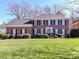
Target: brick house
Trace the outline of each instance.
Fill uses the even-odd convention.
[[[66,16],[60,13],[56,13],[58,14],[42,14],[36,17],[28,19],[27,18],[25,19],[14,19],[7,24],[6,27],[6,33],[9,34],[14,35],[12,36],[17,36],[26,34],[30,34],[32,36],[36,34],[46,34],[50,36],[53,36],[55,34],[61,34],[65,36],[69,29],[69,19],[66,17],[64,17]]]

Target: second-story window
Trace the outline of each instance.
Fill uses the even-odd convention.
[[[58,25],[58,20],[55,20],[55,25]]]
[[[48,20],[48,24],[50,27],[51,23],[51,20]]]
[[[43,20],[43,25],[48,25],[48,20]]]
[[[65,25],[65,20],[62,20],[62,25]]]
[[[37,25],[41,25],[41,20],[37,20]]]
[[[58,20],[58,25],[62,25],[62,20]]]

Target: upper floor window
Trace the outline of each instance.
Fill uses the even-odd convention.
[[[55,25],[58,25],[58,20],[55,20]]]
[[[51,25],[51,20],[48,20],[48,25]]]
[[[61,25],[62,25],[62,20],[58,20],[58,24]]]
[[[37,20],[37,25],[41,25],[41,20]]]
[[[48,20],[43,20],[43,25],[48,25]]]
[[[65,20],[62,20],[62,25],[65,25]]]

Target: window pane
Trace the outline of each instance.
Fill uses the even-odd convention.
[[[62,25],[65,25],[65,20],[62,20]]]
[[[48,20],[48,25],[51,25],[51,21],[50,23],[51,20]]]
[[[58,25],[58,20],[55,20],[55,25]]]

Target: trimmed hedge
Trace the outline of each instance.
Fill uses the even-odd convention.
[[[8,39],[8,36],[4,34],[0,34],[0,38],[3,39]]]
[[[23,35],[25,36],[21,37],[25,39],[30,38],[29,35]]]
[[[38,34],[34,35],[34,38],[48,38],[48,35],[45,35]]]

